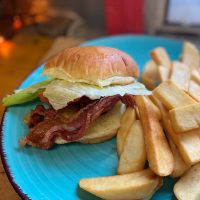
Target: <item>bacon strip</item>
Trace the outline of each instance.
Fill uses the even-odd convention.
[[[31,111],[31,113],[27,116],[25,120],[29,127],[30,128],[32,128],[45,119],[54,117],[56,115],[56,111],[52,108],[50,108],[46,109],[43,105],[37,105],[35,109]],[[75,99],[74,101],[69,102],[67,106],[73,107],[74,106],[78,107],[80,109],[95,101],[96,100],[92,100],[85,96],[83,96],[83,97]],[[45,101],[40,98],[40,100],[47,103],[47,101]],[[42,92],[41,94],[40,92],[40,96],[43,96]]]
[[[121,99],[122,103],[123,103],[127,106],[134,108],[136,104],[134,98],[134,96],[129,94],[125,94]]]
[[[49,103],[48,97],[47,99],[43,94],[43,90],[42,92],[39,92],[38,95],[39,99],[43,102],[45,103]]]
[[[29,128],[32,128],[33,127],[44,120],[45,117],[45,119],[52,118],[56,115],[56,111],[52,108],[44,109],[46,108],[42,105],[37,105],[36,107],[30,114],[28,122]]]
[[[74,99],[73,101],[69,102],[68,103],[66,106],[71,106],[75,105],[80,107],[81,108],[85,106],[90,103],[94,102],[94,100],[92,100],[86,96],[82,96],[82,97]],[[43,92],[40,92],[38,95],[41,101],[45,103],[49,103],[48,97],[47,99],[43,94]]]
[[[29,124],[30,132],[24,139],[19,142],[23,145],[27,144],[38,147],[43,149],[47,149],[51,148],[54,144],[56,137],[60,137],[65,140],[70,141],[74,141],[79,139],[84,136],[85,132],[89,127],[91,123],[103,113],[106,112],[116,104],[120,100],[128,106],[134,107],[135,105],[134,97],[126,93],[123,97],[116,95],[108,97],[101,98],[100,100],[94,101],[89,100],[84,98],[83,103],[87,105],[86,107],[80,109],[80,110],[71,120],[66,122],[52,107],[47,109],[42,105],[38,105],[31,113],[29,119]]]
[[[90,124],[99,116],[103,113],[107,111],[112,107],[121,99],[121,95],[113,95],[115,96],[106,97],[102,98],[99,100],[87,105],[86,107],[81,109],[69,122],[65,122],[58,114],[52,115],[50,116],[52,117],[44,117],[43,121],[37,124],[32,128],[31,127],[30,132],[21,143],[26,144],[27,144],[45,149],[47,149],[51,148],[54,144],[55,138],[59,136],[60,137],[64,139],[64,140],[71,141],[77,140],[81,138],[89,127]],[[42,111],[43,113],[43,109],[40,108]]]

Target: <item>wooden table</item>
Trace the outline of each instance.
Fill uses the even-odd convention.
[[[66,47],[70,47],[78,45],[84,39],[76,38],[69,38],[63,37],[55,39],[41,36],[27,34],[25,33],[20,33],[14,38],[10,41],[6,41],[5,43],[0,44],[0,100],[7,94],[11,93],[25,78],[35,67],[46,60],[50,57]],[[5,200],[19,200],[20,198],[13,188],[9,182],[0,159],[0,199]],[[0,117],[3,113],[4,107],[0,103]]]

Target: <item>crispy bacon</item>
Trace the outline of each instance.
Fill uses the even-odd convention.
[[[38,95],[39,99],[43,102],[45,103],[49,103],[48,97],[47,99],[43,94],[43,90],[42,92],[39,92]]]
[[[129,94],[125,94],[121,99],[122,102],[127,106],[134,108],[136,104],[134,98],[134,96]]]
[[[82,108],[88,105],[89,104],[94,102],[96,100],[93,100],[89,98],[86,96],[81,96],[83,97],[77,98],[67,104],[67,106],[75,106],[81,108]]]
[[[38,147],[45,149],[48,149],[54,145],[55,138],[59,136],[60,137],[64,139],[64,140],[71,141],[77,140],[81,138],[89,127],[90,124],[99,116],[103,113],[110,109],[112,107],[121,99],[121,95],[115,95],[113,96],[107,97],[101,98],[101,99],[94,102],[81,109],[71,120],[67,122],[61,117],[57,114],[53,115],[50,116],[52,117],[44,117],[43,121],[39,123],[32,128],[31,127],[30,132],[23,141],[23,143]],[[41,114],[43,113],[43,109],[39,108],[42,110]]]
[[[56,115],[56,111],[52,108],[44,109],[46,108],[42,105],[37,105],[35,109],[32,111],[31,112],[29,117],[28,124],[29,128],[32,128],[33,127],[44,120],[45,117],[45,119],[52,118]]]
[[[65,106],[77,106],[81,108],[89,104],[90,103],[94,102],[94,100],[92,100],[86,96],[82,96],[82,97],[74,99],[74,100],[70,102]],[[49,103],[48,97],[47,99],[43,94],[43,92],[40,92],[38,95],[40,100],[45,103]]]
[[[134,97],[126,93],[123,97],[116,95],[108,97],[104,97],[99,100],[93,101],[84,98],[83,105],[87,105],[85,107],[81,108],[79,112],[69,121],[67,121],[52,108],[46,109],[43,105],[39,105],[31,112],[29,120],[30,133],[19,143],[24,145],[28,144],[32,146],[35,146],[40,148],[47,149],[51,148],[54,144],[56,137],[60,137],[67,141],[74,141],[79,139],[84,136],[85,132],[89,127],[91,123],[103,113],[108,111],[110,109],[120,100],[128,106],[134,107],[135,105]],[[75,100],[72,104],[76,102]]]
[[[31,112],[28,116],[26,120],[27,123],[30,129],[31,128],[33,127],[44,120],[44,118],[51,118],[51,116],[53,117],[56,113],[56,111],[52,108],[44,109],[46,108],[42,105],[37,105],[35,109],[31,111]],[[80,109],[95,101],[96,100],[92,100],[85,96],[83,96],[83,97],[75,99],[75,100],[68,103],[67,107],[76,107]],[[40,95],[40,100],[41,98],[45,98],[41,92]],[[48,101],[44,100],[42,101],[48,103],[46,102]]]

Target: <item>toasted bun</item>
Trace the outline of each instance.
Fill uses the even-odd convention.
[[[101,86],[105,86],[113,84],[119,84],[121,85],[128,84],[134,81],[134,78],[137,78],[139,75],[139,71],[137,65],[133,59],[127,54],[119,50],[113,48],[100,46],[80,46],[82,47],[77,47],[65,49],[57,55],[51,59],[45,64],[44,69],[43,75],[66,80],[72,82],[82,82],[95,85]]]
[[[95,143],[99,143],[107,140],[111,138],[116,135],[118,129],[120,125],[120,121],[121,115],[122,114],[124,110],[124,106],[123,104],[119,102],[109,111],[106,114],[102,115],[95,120],[91,125],[90,127],[86,132],[85,136],[79,140],[75,142],[88,143],[90,144]],[[63,138],[57,137],[55,143],[59,144],[63,144],[68,143],[70,142],[62,139]],[[70,114],[70,112],[66,113],[66,114]]]

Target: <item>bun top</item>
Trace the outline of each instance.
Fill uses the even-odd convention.
[[[100,46],[82,46],[80,47],[68,48],[64,50],[52,58],[45,64],[44,69],[43,75],[47,75],[54,78],[63,79],[72,82],[79,82],[97,85],[101,87],[114,84],[118,84],[122,85],[132,83],[139,75],[139,71],[135,62],[129,55],[119,50],[113,48]]]

